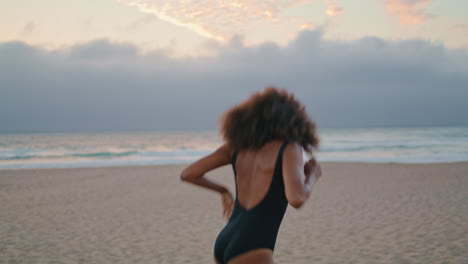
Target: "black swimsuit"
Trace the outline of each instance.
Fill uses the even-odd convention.
[[[269,189],[263,200],[253,208],[247,210],[240,205],[238,199],[235,164],[238,151],[233,152],[232,163],[236,185],[236,198],[232,214],[228,222],[219,234],[216,240],[214,248],[214,253],[217,260],[221,263],[226,263],[231,259],[241,254],[251,250],[265,248],[274,250],[277,234],[288,204],[285,194],[284,185],[282,174],[282,154],[288,142],[285,142],[281,147],[278,154],[275,165],[274,172]]]

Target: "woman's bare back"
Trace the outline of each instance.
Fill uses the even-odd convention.
[[[238,193],[238,202],[244,209],[249,210],[257,206],[265,197],[271,184],[279,150],[283,142],[275,140],[267,143],[259,150],[253,150],[247,149],[239,151],[235,164],[237,189]]]

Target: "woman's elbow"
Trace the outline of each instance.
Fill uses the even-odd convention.
[[[182,171],[180,175],[180,180],[182,181],[186,181],[190,182],[193,178],[192,172],[191,174],[190,171],[189,171],[185,169],[185,170]]]
[[[297,209],[301,208],[305,202],[307,200],[305,199],[300,198],[297,198],[293,199],[289,199],[288,202],[291,206]]]

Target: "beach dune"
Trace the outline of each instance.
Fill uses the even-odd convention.
[[[213,241],[225,223],[222,217],[220,197],[215,193],[180,181],[179,174],[186,165],[164,165],[158,166],[46,169],[0,170],[0,263],[189,263],[213,263]],[[314,187],[309,201],[299,211],[289,206],[279,232],[274,257],[276,263],[468,263],[468,162],[432,164],[356,163],[335,162],[323,162],[322,167],[324,175]],[[231,166],[226,166],[206,175],[225,184],[235,193]]]

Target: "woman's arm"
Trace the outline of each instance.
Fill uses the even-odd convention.
[[[210,189],[217,192],[222,194],[230,191],[225,187],[205,178],[203,175],[209,171],[224,165],[230,164],[231,160],[231,151],[226,143],[211,154],[202,158],[197,161],[193,163],[183,170],[180,176],[181,180],[186,181],[199,186]]]
[[[310,160],[304,164],[302,152],[302,148],[298,143],[288,144],[284,152],[283,159],[283,176],[285,187],[285,191],[286,197],[289,203],[292,206],[299,209],[309,197],[313,186],[315,182],[321,175],[321,170],[320,165],[316,163],[315,159]]]

